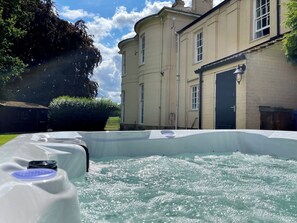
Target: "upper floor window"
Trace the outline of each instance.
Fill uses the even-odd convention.
[[[195,43],[195,62],[199,62],[202,61],[203,57],[203,34],[204,33],[200,32],[196,34]]]
[[[140,41],[140,64],[144,64],[145,62],[145,34],[143,34],[142,36],[141,34]]]
[[[270,32],[270,0],[255,0],[254,22],[254,39],[256,39],[269,34]]]
[[[125,50],[122,54],[122,74],[123,76],[126,75],[126,54]]]
[[[195,85],[191,87],[191,106],[192,110],[198,110],[198,85]]]

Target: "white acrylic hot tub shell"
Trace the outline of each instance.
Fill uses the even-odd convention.
[[[138,131],[132,132],[128,131],[116,132],[56,132],[21,135],[0,148],[0,216],[1,222],[17,223],[42,222],[72,223],[80,222],[79,207],[76,190],[68,178],[72,179],[83,175],[86,170],[86,151],[77,142],[85,143],[91,158],[99,158],[111,156],[130,156],[173,155],[184,153],[191,153],[232,152],[239,151],[243,153],[272,155],[284,158],[297,159],[297,132],[271,131],[246,130],[153,130],[151,131]],[[18,180],[11,176],[12,172],[19,170],[26,169],[29,161],[34,160],[57,160],[59,168],[56,177],[40,181],[24,181]]]
[[[287,158],[297,158],[297,132],[273,131],[247,130],[166,130],[164,135],[161,130],[151,130],[153,131],[132,132],[128,131],[118,132],[80,132],[80,134],[88,146],[90,157],[98,158],[110,156],[138,156],[161,155],[174,155],[182,153],[198,153],[221,152],[232,152],[239,151],[244,153],[272,155]],[[168,131],[172,131],[172,134],[167,135]]]
[[[39,142],[32,140],[32,135],[21,135],[0,148],[0,222],[9,223],[33,223],[37,222],[64,223],[76,223],[80,222],[79,206],[76,189],[73,184],[69,181],[68,177],[74,177],[84,175],[86,166],[85,163],[85,153],[84,149],[77,145]],[[51,160],[49,159],[58,160],[58,165],[64,168],[58,168],[56,176],[52,178],[43,180],[20,180],[10,175],[14,172],[27,169],[29,161],[36,160]]]
[[[77,199],[76,190],[72,184],[68,180],[65,171],[59,170],[56,178],[43,181],[32,181],[24,182],[19,180],[11,179],[5,183],[2,183],[0,189],[0,212],[1,222],[13,223],[28,222],[80,222],[79,207]]]

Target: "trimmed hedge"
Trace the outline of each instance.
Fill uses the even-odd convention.
[[[62,96],[55,99],[53,99],[49,106],[50,109],[49,114],[49,126],[55,131],[100,131],[104,130],[104,128],[111,112],[117,109],[117,105],[110,100],[102,99],[101,100],[86,98],[78,98],[66,96]]]

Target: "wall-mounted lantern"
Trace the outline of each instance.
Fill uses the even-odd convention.
[[[234,73],[235,76],[236,74],[236,80],[239,85],[242,79],[242,74],[243,76],[245,69],[246,71],[246,65],[244,64],[240,65],[238,65]]]

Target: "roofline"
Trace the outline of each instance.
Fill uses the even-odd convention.
[[[200,68],[194,71],[196,74],[200,74],[206,71],[214,69],[218,67],[219,67],[232,63],[243,60],[247,59],[246,58],[245,53],[237,53],[232,55],[231,55],[227,57],[217,60],[208,64],[204,65]]]
[[[0,100],[0,107],[12,107],[17,108],[34,109],[42,109],[49,110],[49,108],[45,106],[38,104],[26,102],[16,101],[6,101]]]
[[[125,43],[130,42],[131,42],[135,40],[135,36],[136,37],[138,36],[136,35],[133,37],[121,40],[118,44],[118,48],[121,49],[121,47],[119,47]]]
[[[137,26],[144,21],[151,18],[160,16],[163,12],[167,11],[175,13],[177,13],[190,16],[197,17],[202,15],[196,13],[190,12],[185,11],[172,8],[168,7],[167,8],[166,6],[162,8],[158,13],[150,15],[141,19],[135,23],[134,28],[134,29],[136,33]]]
[[[179,34],[181,33],[192,26],[206,17],[215,11],[220,8],[224,5],[231,1],[232,0],[225,0],[219,4],[215,7],[210,10],[204,14],[202,15],[198,18],[183,28],[176,33],[180,33]]]
[[[177,13],[185,15],[187,15],[195,17],[201,16],[201,15],[196,13],[183,11],[184,10],[180,10],[164,6],[158,13],[150,15],[139,20],[135,23],[134,27],[134,31],[137,33],[136,31],[138,25],[144,21],[149,19],[151,18],[158,17],[163,13],[166,11],[173,12],[173,13]],[[118,48],[120,48],[120,46],[126,42],[134,41],[137,36],[137,34],[134,37],[129,38],[122,40],[118,43]]]
[[[212,62],[204,65],[202,66],[198,69],[194,71],[197,74],[202,73],[206,71],[214,69],[218,67],[242,60],[246,59],[246,54],[256,51],[258,50],[256,48],[262,47],[261,48],[269,46],[281,41],[284,35],[280,35],[278,36],[272,37],[268,40],[264,42],[244,50],[228,56]]]

